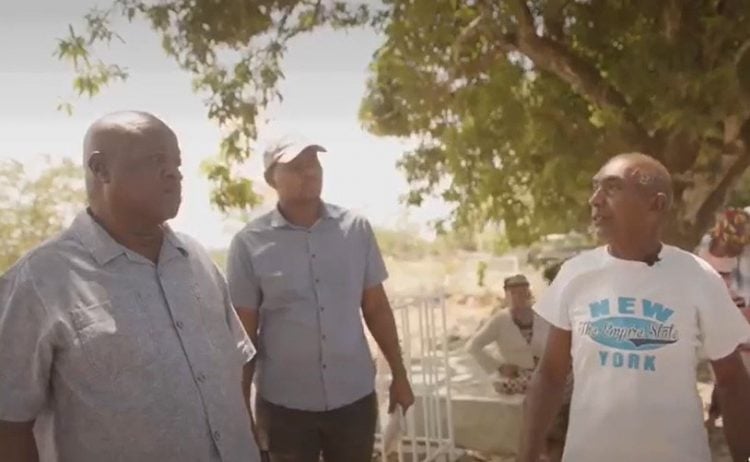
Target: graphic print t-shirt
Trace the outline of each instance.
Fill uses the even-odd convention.
[[[551,324],[572,332],[571,356],[573,361],[574,385],[569,428],[563,462],[599,462],[609,460],[620,462],[652,461],[669,462],[711,462],[703,421],[702,404],[696,388],[696,367],[699,348],[711,360],[723,358],[733,352],[739,344],[750,338],[750,327],[732,301],[720,276],[702,259],[674,247],[664,246],[658,262],[651,266],[638,262],[616,259],[603,247],[582,254],[566,263],[555,280],[536,305],[535,310]]]

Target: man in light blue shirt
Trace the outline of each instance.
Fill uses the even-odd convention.
[[[268,447],[272,462],[317,462],[321,452],[326,462],[369,462],[372,456],[377,407],[374,391],[375,368],[362,325],[362,317],[390,365],[393,375],[390,391],[390,408],[409,408],[414,399],[401,357],[394,318],[382,284],[388,275],[371,227],[367,220],[347,210],[321,201],[322,171],[317,154],[324,150],[320,145],[287,139],[264,153],[265,178],[278,194],[278,205],[270,212],[252,221],[234,237],[229,251],[228,276],[232,300],[248,333],[258,347],[256,417],[258,432]]]

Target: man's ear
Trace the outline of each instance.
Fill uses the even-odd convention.
[[[653,206],[654,210],[658,212],[667,212],[669,207],[668,198],[665,193],[660,192],[656,194],[654,199]]]
[[[106,157],[101,151],[94,151],[89,158],[87,166],[94,176],[102,183],[109,183],[111,180],[111,175],[109,166],[106,161]]]
[[[264,174],[265,182],[275,190],[276,188],[275,182],[274,175],[275,166],[271,166]]]

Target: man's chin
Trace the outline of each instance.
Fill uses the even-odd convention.
[[[177,202],[176,204],[171,204],[163,209],[162,217],[165,222],[169,220],[174,219],[177,215],[179,211],[181,203]]]
[[[597,224],[592,224],[590,228],[591,233],[599,242],[603,243],[607,243],[612,234],[610,230],[605,226]]]

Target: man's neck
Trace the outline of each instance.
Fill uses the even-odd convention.
[[[511,307],[511,314],[513,318],[517,323],[526,324],[530,324],[533,320],[533,310],[529,307]]]
[[[615,242],[609,243],[608,248],[609,254],[618,259],[643,262],[649,265],[656,263],[659,259],[659,255],[663,247],[661,240],[657,237],[655,238],[640,240],[631,240],[619,243]]]
[[[103,227],[112,238],[125,247],[135,252],[156,263],[162,246],[164,235],[164,224],[145,223],[141,220],[119,217],[104,210],[99,210],[92,207],[88,211],[94,220]]]
[[[296,202],[284,202],[280,200],[278,204],[279,211],[289,223],[293,225],[308,228],[312,227],[321,217],[323,204],[321,200],[318,199],[314,201]]]

